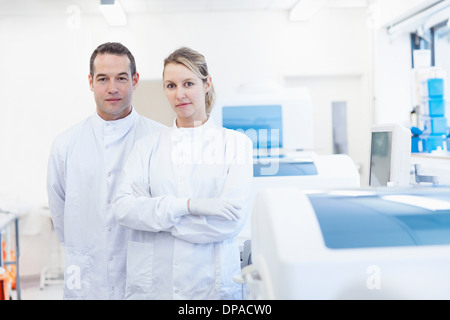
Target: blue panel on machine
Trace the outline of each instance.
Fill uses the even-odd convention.
[[[325,194],[312,194],[308,196],[316,214],[326,246],[333,249],[350,248],[384,247],[401,246],[415,246],[445,244],[450,244],[450,194],[441,193],[432,188],[432,190],[423,194],[413,192],[407,195],[398,194],[394,196],[380,193],[376,195],[362,196],[344,196]]]
[[[313,175],[317,175],[317,170],[315,164],[312,162],[286,162],[274,160],[274,161],[267,162],[267,158],[265,159],[260,159],[253,167],[253,173],[254,177],[269,176],[298,176]]]
[[[224,106],[222,109],[222,121],[225,128],[242,131],[252,140],[254,149],[261,149],[282,148],[282,110],[281,105],[251,105],[247,106]]]

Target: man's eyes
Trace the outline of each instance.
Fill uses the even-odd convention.
[[[128,78],[126,77],[119,77],[116,79],[120,82],[127,82],[128,80]],[[105,82],[109,79],[105,77],[100,77],[102,78],[97,78],[97,81],[100,82]]]

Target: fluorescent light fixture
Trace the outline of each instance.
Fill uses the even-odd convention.
[[[117,0],[101,0],[100,9],[100,10],[109,24],[113,26],[122,26],[127,24],[127,17],[120,4]]]
[[[396,36],[404,32],[414,32],[417,27],[424,24],[429,19],[433,19],[433,16],[441,11],[447,10],[450,5],[450,1],[446,0],[434,1],[429,0],[427,1],[421,1],[423,4],[415,6],[399,18],[391,22],[386,26],[388,34],[391,36]],[[427,22],[427,28],[433,26],[428,23]]]
[[[328,0],[299,0],[297,4],[291,9],[290,14],[290,19],[293,21],[305,21],[309,19],[317,13],[321,9],[328,4]]]

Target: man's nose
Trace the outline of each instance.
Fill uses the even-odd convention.
[[[118,91],[116,82],[113,80],[112,79],[109,83],[108,88],[108,92],[111,93],[116,93]]]

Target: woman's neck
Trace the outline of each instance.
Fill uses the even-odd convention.
[[[194,119],[196,120],[190,119],[177,117],[176,122],[177,127],[181,128],[194,127],[199,127],[203,125],[208,119],[208,117],[202,120],[200,119]]]

